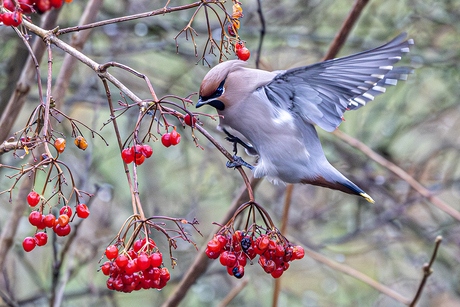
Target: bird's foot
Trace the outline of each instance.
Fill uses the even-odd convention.
[[[235,155],[236,156],[233,156],[234,161],[233,162],[227,161],[226,165],[228,168],[232,168],[244,166],[252,170],[255,168],[250,164],[246,162],[240,157]]]
[[[227,136],[225,139],[230,142],[233,143],[233,151],[236,156],[237,152],[237,144],[239,144],[245,148],[245,149],[250,150],[254,148],[250,145],[246,143],[239,138],[235,136],[230,133],[224,128],[223,127],[223,131]]]

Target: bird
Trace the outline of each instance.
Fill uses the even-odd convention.
[[[414,43],[413,39],[406,39],[407,33],[402,33],[386,44],[366,51],[305,66],[286,70],[270,71],[248,68],[246,62],[239,60],[227,60],[215,66],[205,75],[199,90],[199,97],[196,108],[207,105],[215,108],[220,116],[219,129],[225,131],[236,148],[236,143],[243,144],[248,154],[258,156],[257,164],[253,166],[243,163],[251,168],[255,178],[265,177],[274,183],[310,184],[360,196],[374,204],[373,198],[347,178],[329,163],[322,148],[315,126],[329,132],[335,131],[342,122],[345,111],[358,109],[374,99],[378,95],[384,93],[387,86],[396,85],[398,80],[407,80],[409,74],[413,73],[413,68],[406,66],[393,66],[406,54]]]

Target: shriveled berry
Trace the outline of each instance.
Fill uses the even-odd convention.
[[[293,258],[296,259],[302,259],[304,257],[305,253],[304,249],[302,249],[304,248],[300,246],[296,246],[294,247],[293,248]]]
[[[276,269],[271,272],[271,274],[273,278],[278,278],[282,276],[280,275],[282,275],[284,271],[283,267],[277,267]]]
[[[207,256],[211,259],[217,259],[219,257],[220,253],[220,251],[212,251],[212,250],[208,248],[207,247],[205,252]]]
[[[142,162],[144,162],[146,157],[143,155],[142,154],[139,158],[137,157],[134,158],[134,162],[136,165],[140,165],[144,163]]]
[[[272,273],[276,268],[275,262],[272,260],[267,260],[264,267],[263,267],[265,272],[268,273]]]
[[[60,225],[59,226],[63,227],[67,225],[68,224],[70,219],[69,220],[69,216],[65,214],[62,214],[57,218],[56,223]]]
[[[238,265],[233,268],[233,275],[237,278],[239,279],[243,277],[244,275],[244,266],[242,265]]]
[[[250,237],[244,237],[241,241],[241,246],[244,252],[247,252],[248,248],[251,246],[252,242]]]
[[[85,150],[86,149],[88,145],[86,139],[81,136],[77,136],[75,140],[75,145],[79,148],[83,150]]]
[[[62,153],[65,149],[65,139],[63,138],[57,138],[54,143],[54,145],[56,149],[59,153]]]

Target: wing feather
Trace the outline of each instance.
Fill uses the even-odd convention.
[[[388,43],[376,48],[356,54],[311,65],[280,72],[271,82],[264,86],[265,93],[271,102],[276,106],[288,110],[301,116],[307,122],[316,124],[327,131],[333,131],[341,124],[343,113],[347,110],[356,110],[371,101],[378,95],[384,92],[386,86],[396,85],[398,80],[406,80],[408,75],[414,71],[409,67],[394,67],[404,54],[409,52],[409,47],[414,44],[412,39],[405,40],[407,34],[403,33]]]

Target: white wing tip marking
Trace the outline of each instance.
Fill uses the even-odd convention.
[[[350,103],[348,104],[351,105],[357,106],[360,105],[356,102],[352,100],[349,100]]]
[[[392,70],[393,68],[393,66],[380,66],[379,69],[388,70]]]
[[[380,78],[378,79],[383,79],[384,77],[384,75],[378,74],[371,74],[371,77]]]
[[[357,87],[357,88],[364,91],[368,91],[370,89],[368,87],[360,86]]]
[[[372,101],[373,99],[374,101],[374,96],[368,93],[364,93],[363,95],[362,93],[362,96]]]
[[[356,97],[351,101],[354,101],[360,104],[365,105],[366,103],[366,101],[358,97]]]
[[[384,93],[386,90],[386,88],[379,86],[375,86],[374,85],[373,90],[378,91]]]
[[[401,60],[402,57],[398,56],[394,56],[394,57],[387,58],[390,60],[399,60],[397,61]]]
[[[407,40],[408,44],[413,45],[414,44],[414,40],[413,39],[409,39]]]
[[[402,47],[400,51],[404,53],[407,53],[411,50],[407,47],[403,48]]]
[[[392,85],[397,85],[397,80],[395,79],[386,79],[385,82],[385,84]]]

